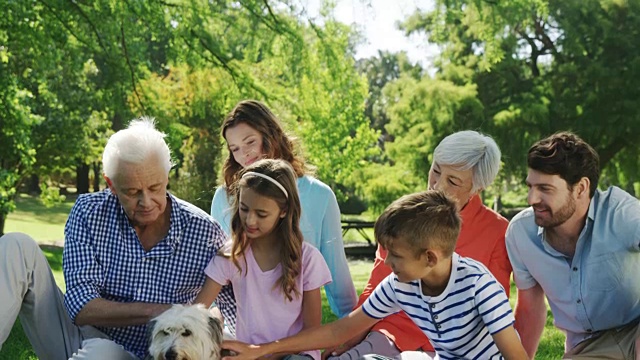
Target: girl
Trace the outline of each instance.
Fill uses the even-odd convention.
[[[223,122],[221,133],[226,140],[230,156],[226,159],[223,170],[225,186],[219,187],[216,191],[212,203],[211,214],[221,225],[224,231],[229,235],[231,224],[230,186],[237,180],[242,169],[262,158],[283,159],[290,163],[295,171],[302,210],[300,225],[304,240],[320,250],[330,270],[333,282],[325,287],[328,300],[333,313],[341,317],[351,312],[357,301],[356,293],[345,256],[341,228],[340,211],[334,194],[328,186],[308,174],[309,170],[302,157],[294,153],[293,139],[286,135],[275,116],[264,104],[252,99],[238,103]],[[225,286],[216,300],[217,305],[224,316],[226,325],[233,334],[235,328],[236,311],[232,287]]]
[[[282,160],[260,160],[244,169],[232,191],[233,195],[232,242],[230,251],[211,260],[205,271],[207,279],[195,302],[210,306],[224,285],[232,283],[237,302],[237,317],[236,338],[242,341],[251,342],[272,341],[296,334],[303,329],[319,326],[321,322],[321,297],[319,288],[331,281],[329,270],[319,251],[304,241],[299,226],[301,210],[296,184],[295,172],[287,162]],[[320,360],[319,350],[304,353]]]

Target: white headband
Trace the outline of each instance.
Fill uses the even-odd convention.
[[[241,178],[245,178],[247,176],[256,176],[260,177],[269,181],[278,187],[284,194],[287,199],[288,199],[288,194],[284,187],[277,181],[267,175],[261,173],[255,172],[247,172],[243,174]]]

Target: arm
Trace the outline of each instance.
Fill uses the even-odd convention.
[[[495,247],[491,254],[491,256],[488,268],[505,290],[507,297],[510,297],[511,278],[512,268],[511,262],[510,262],[506,248],[504,230],[500,233],[502,234],[497,242]],[[506,225],[504,229],[506,232]]]
[[[497,346],[500,351],[501,355],[507,360],[520,360],[529,359],[527,353],[523,347],[513,326],[508,326],[508,327],[492,335],[493,339]]]
[[[320,289],[319,288],[303,292],[302,308],[303,322],[303,330],[313,328],[321,325],[322,319],[322,305]]]
[[[212,201],[210,214],[220,225],[225,234],[229,237],[231,233],[231,206],[229,203],[225,186],[219,186],[216,190]]]
[[[297,353],[303,351],[324,348],[336,345],[349,338],[351,334],[360,332],[373,326],[378,320],[367,315],[359,308],[343,318],[323,326],[307,329],[294,336],[258,346],[245,344],[235,341],[227,341],[223,342],[223,348],[234,351],[239,354],[235,357],[224,358],[226,360],[234,360],[255,359],[269,354],[280,353]]]
[[[390,267],[384,264],[387,253],[379,244],[377,248],[373,267],[368,281],[364,288],[362,293],[359,298],[357,303],[356,308],[362,306],[367,299],[379,284],[388,276],[393,272]]]
[[[201,303],[206,307],[210,307],[213,302],[218,295],[222,287],[223,286],[210,278],[206,277],[205,283],[200,291],[196,297],[193,303]]]
[[[100,298],[95,298],[87,303],[80,311],[75,318],[75,324],[79,326],[87,325],[109,327],[121,327],[146,324],[152,319],[171,307],[171,304],[135,303],[123,303],[111,301]]]
[[[93,245],[94,237],[90,230],[86,218],[91,205],[87,197],[79,197],[71,211],[65,227],[65,245],[63,251],[63,269],[67,290],[64,297],[64,304],[71,319],[77,326],[88,325],[111,327],[118,327],[144,324],[170,307],[170,304],[154,304],[138,302],[130,303],[115,302],[102,298],[105,280],[105,271],[97,260],[98,256]]]
[[[344,317],[354,309],[357,301],[357,296],[346,258],[342,236],[342,232],[340,216],[340,211],[334,193],[329,189],[327,194],[328,198],[326,207],[322,222],[320,245],[320,250],[330,270],[332,278],[332,282],[326,285],[325,288],[328,301],[333,313],[340,317]]]
[[[382,247],[378,245],[376,253],[376,256],[370,277],[359,298],[356,307],[356,309],[364,303],[379,283],[392,273],[392,271],[390,267],[384,264],[384,260],[386,257],[386,251]],[[323,358],[330,356],[340,355],[363,341],[372,328],[369,328],[364,331],[354,336],[343,344],[337,347],[326,348],[323,354]]]
[[[533,287],[525,290],[518,290],[517,302],[515,308],[515,328],[519,334],[523,345],[530,358],[534,358],[546,321],[546,317],[547,313],[543,290],[539,284]]]

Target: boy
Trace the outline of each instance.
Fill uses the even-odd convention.
[[[222,347],[235,351],[240,355],[232,360],[253,359],[269,354],[323,348],[337,345],[350,337],[371,327],[379,320],[396,312],[403,311],[421,328],[433,344],[437,354],[436,358],[529,359],[513,327],[514,318],[507,298],[504,291],[491,274],[480,262],[458,256],[453,250],[462,224],[454,202],[441,192],[432,190],[404,196],[392,203],[377,220],[375,226],[375,236],[380,245],[388,250],[386,262],[394,272],[379,284],[365,303],[346,317],[330,324],[301,332],[295,336],[259,346],[249,346],[236,342],[225,342]],[[425,353],[412,353],[411,358],[432,359]]]

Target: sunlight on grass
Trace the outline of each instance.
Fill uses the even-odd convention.
[[[31,196],[24,194],[20,194],[16,201],[17,209],[8,215],[5,226],[4,233],[19,232],[27,233],[39,243],[59,241],[64,238],[64,225],[74,203],[74,197],[69,196],[65,202],[54,206],[50,208],[46,208],[42,203],[38,197]]]

